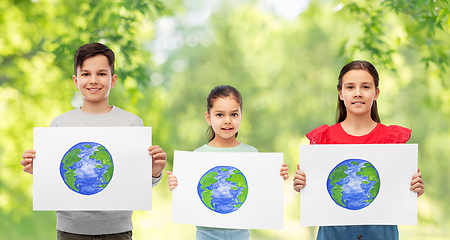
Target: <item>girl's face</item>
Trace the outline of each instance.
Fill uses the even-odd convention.
[[[365,70],[352,70],[343,75],[342,80],[342,88],[339,92],[339,98],[344,101],[344,104],[347,110],[347,116],[354,115],[360,116],[368,114],[369,118],[372,105],[373,105],[373,101],[377,100],[379,93],[379,89],[375,85],[374,80],[371,74]]]
[[[224,98],[218,98],[214,100],[212,109],[210,107],[210,113],[206,112],[205,115],[206,120],[213,130],[215,134],[215,138],[230,139],[234,139],[236,133],[239,129],[241,123],[242,115],[241,109],[239,104],[234,97],[229,96]]]

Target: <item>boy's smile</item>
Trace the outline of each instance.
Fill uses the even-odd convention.
[[[109,92],[115,85],[117,79],[117,75],[112,75],[110,66],[107,58],[103,55],[97,55],[87,59],[83,62],[82,66],[77,68],[77,76],[73,75],[73,80],[76,87],[79,90],[83,97],[83,108],[98,108],[109,107],[108,100]]]
[[[86,88],[92,93],[93,93],[97,92],[102,88]]]

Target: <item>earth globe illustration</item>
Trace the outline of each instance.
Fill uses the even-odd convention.
[[[199,181],[197,191],[201,201],[208,209],[221,214],[226,214],[231,213],[237,210],[242,206],[246,199],[248,194],[248,187],[246,178],[240,170],[234,167],[228,166],[216,166],[205,173]]]
[[[114,166],[112,156],[104,146],[98,143],[92,142],[80,142],[69,149],[65,154],[61,161],[60,168],[60,174],[64,182],[68,188],[77,193],[84,195],[92,195],[101,192],[110,182],[112,178],[114,170]]]
[[[380,187],[380,178],[377,169],[368,161],[360,159],[347,159],[338,164],[330,173],[327,180],[327,189],[330,196],[337,205],[346,209],[353,210],[360,210],[370,205],[374,201],[378,194]]]

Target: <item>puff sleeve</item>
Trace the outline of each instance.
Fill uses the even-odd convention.
[[[311,145],[316,144],[321,144],[326,143],[326,141],[329,137],[329,128],[331,128],[327,125],[323,125],[316,128],[310,132],[306,134],[306,136],[310,141],[310,143]]]
[[[402,127],[397,125],[389,125],[388,128],[387,141],[390,143],[405,143],[410,139],[412,130],[407,128]]]

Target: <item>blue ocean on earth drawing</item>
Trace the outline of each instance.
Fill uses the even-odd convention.
[[[227,214],[236,211],[242,206],[246,199],[248,194],[248,189],[247,180],[243,173],[237,168],[229,166],[216,166],[205,173],[200,179],[198,184],[197,191],[201,201],[208,209],[221,214]]]
[[[327,190],[331,198],[339,206],[351,210],[360,210],[370,205],[374,201],[378,194],[380,187],[380,178],[377,169],[368,161],[361,159],[347,159],[338,164],[330,173],[327,180]]]
[[[93,142],[80,142],[69,149],[62,158],[60,166],[60,174],[67,187],[73,191],[83,195],[92,195],[101,192],[110,182],[112,178],[114,170],[114,166],[112,157],[108,150],[101,144]]]

